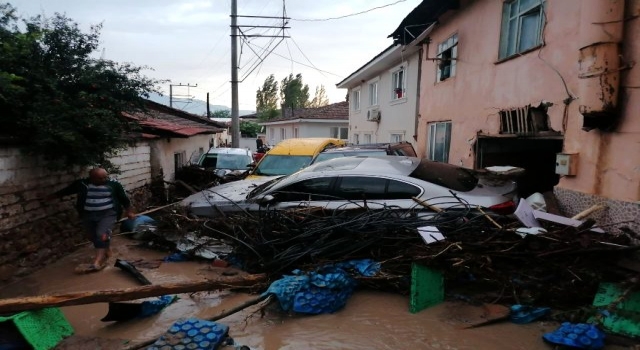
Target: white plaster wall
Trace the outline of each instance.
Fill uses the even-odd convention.
[[[174,153],[185,152],[186,156],[185,162],[187,163],[192,159],[197,159],[201,152],[205,152],[209,149],[209,145],[212,135],[197,135],[187,138],[158,139],[151,142],[151,160],[154,176],[159,175],[161,169],[163,174],[163,180],[172,182],[175,178],[175,174]]]
[[[286,132],[286,139],[294,138],[294,129],[298,128],[298,138],[323,137],[331,137],[331,127],[348,127],[349,123],[348,120],[337,120],[328,122],[324,121],[314,122],[309,121],[292,123],[287,123],[272,125],[266,125],[266,140],[270,145],[274,145],[283,140],[280,130],[281,128],[285,128]],[[274,129],[272,134],[269,129]]]
[[[390,66],[380,72],[372,72],[362,84],[349,89],[349,97],[354,89],[360,89],[361,93],[360,100],[360,110],[354,110],[350,102],[349,129],[349,142],[355,142],[355,134],[359,134],[360,143],[364,142],[364,134],[370,134],[373,142],[390,142],[390,135],[394,133],[404,134],[403,140],[411,142],[416,147],[414,137],[418,110],[417,106],[419,75],[419,53],[404,57],[405,62]],[[405,97],[397,100],[392,100],[392,73],[401,66],[405,67]],[[369,83],[378,79],[378,106],[369,106]],[[382,116],[380,122],[367,121],[367,111],[374,107],[379,108]]]

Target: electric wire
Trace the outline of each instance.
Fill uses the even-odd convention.
[[[335,17],[316,19],[291,19],[294,21],[298,21],[317,22],[335,20],[351,17],[363,14],[374,11],[380,9],[396,5],[404,2],[407,0],[398,0],[398,1],[384,5],[379,6],[375,7],[362,11],[341,16]]]

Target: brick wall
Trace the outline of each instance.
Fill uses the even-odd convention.
[[[44,265],[54,261],[77,248],[76,244],[84,242],[84,236],[77,213],[74,208],[75,195],[43,204],[39,199],[63,187],[75,179],[87,176],[87,170],[78,168],[54,172],[47,170],[38,159],[23,156],[17,148],[0,146],[0,281],[5,281],[15,276],[23,276]],[[149,198],[149,191],[145,189],[151,182],[149,145],[144,143],[129,148],[111,160],[120,167],[122,173],[113,175],[124,185],[136,208],[144,208]]]

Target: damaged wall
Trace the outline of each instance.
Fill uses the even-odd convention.
[[[461,10],[451,12],[433,32],[426,57],[435,58],[438,45],[456,32],[458,36],[458,55],[456,76],[436,83],[436,63],[430,60],[424,63],[421,90],[418,149],[421,156],[427,154],[428,122],[452,121],[451,149],[449,156],[450,163],[473,167],[475,154],[474,146],[477,133],[499,134],[499,111],[547,101],[552,103],[548,110],[551,128],[564,134],[564,152],[579,153],[577,175],[561,178],[558,188],[623,201],[632,205],[640,199],[640,105],[640,69],[633,63],[640,61],[640,0],[625,1],[624,30],[620,66],[619,121],[613,131],[583,130],[583,118],[578,107],[585,104],[590,97],[579,95],[582,91],[579,66],[580,50],[585,46],[581,36],[581,20],[584,16],[583,7],[595,2],[586,3],[579,0],[547,0],[545,10],[544,45],[500,61],[498,58],[502,17],[502,1],[464,1]],[[610,7],[622,2],[618,0],[596,1],[606,14],[615,12]],[[594,25],[606,34],[608,23]]]
[[[74,180],[87,175],[87,171],[79,168],[70,169],[63,171],[48,171],[38,159],[22,155],[19,149],[14,147],[0,147],[0,282],[16,276],[23,276],[44,265],[52,262],[77,248],[75,245],[84,241],[84,233],[81,228],[77,213],[74,208],[75,196],[67,197],[63,200],[55,200],[44,204],[39,199],[63,187]],[[122,173],[114,176],[124,185],[136,208],[144,208],[150,197],[144,186],[150,183],[150,160],[149,145],[140,144],[123,151],[111,161],[119,165]]]

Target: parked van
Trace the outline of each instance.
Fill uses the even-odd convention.
[[[310,164],[314,157],[326,149],[345,145],[345,141],[334,138],[294,138],[281,141],[265,154],[252,172],[250,176],[269,176],[288,175],[306,167]]]

